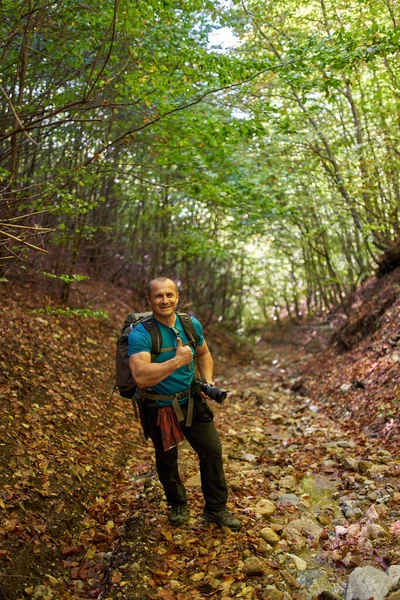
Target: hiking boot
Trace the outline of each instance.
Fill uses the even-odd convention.
[[[171,507],[170,517],[169,518],[171,525],[175,526],[179,526],[184,524],[188,522],[188,513],[186,503],[181,505],[176,505]]]
[[[233,531],[237,531],[241,529],[242,524],[240,520],[233,516],[231,512],[226,508],[221,509],[217,511],[213,511],[205,507],[203,510],[203,516],[205,520],[209,522],[213,522],[217,523],[219,527],[225,526],[229,528]]]

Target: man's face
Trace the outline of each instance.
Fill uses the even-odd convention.
[[[174,315],[179,299],[179,294],[173,281],[169,280],[164,281],[154,281],[151,285],[150,293],[147,299],[155,317],[162,322],[167,321]]]

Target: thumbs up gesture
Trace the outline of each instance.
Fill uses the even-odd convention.
[[[178,335],[177,339],[176,358],[178,358],[180,362],[180,366],[183,366],[189,364],[193,359],[193,354],[190,346],[188,345],[183,345],[181,338]]]

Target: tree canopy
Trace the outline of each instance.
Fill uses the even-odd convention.
[[[203,317],[224,319],[239,328],[267,318],[279,319],[284,313],[295,320],[307,314],[322,314],[339,305],[345,310],[357,284],[375,270],[382,254],[396,247],[400,236],[399,137],[399,7],[391,0],[308,0],[221,2],[209,0],[136,2],[100,0],[94,7],[74,1],[7,0],[1,4],[0,159],[1,210],[0,219],[0,263],[3,279],[28,271],[57,283],[61,301],[68,301],[70,285],[80,274],[142,288],[147,279],[165,273],[182,283],[185,304],[203,312]],[[235,42],[229,49],[212,46],[213,33],[223,28]]]

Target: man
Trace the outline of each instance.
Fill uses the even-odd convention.
[[[188,338],[176,310],[180,298],[176,283],[165,277],[159,277],[149,282],[147,299],[162,336],[161,351],[153,363],[151,356],[151,336],[142,324],[138,324],[129,334],[129,365],[143,403],[143,416],[146,430],[154,445],[157,471],[171,509],[170,523],[177,526],[188,522],[187,493],[179,475],[177,444],[185,437],[199,456],[202,490],[205,501],[203,516],[206,520],[236,531],[240,529],[242,523],[226,509],[228,493],[222,462],[222,449],[218,434],[212,419],[212,413],[204,403],[201,411],[196,410],[197,402],[190,419],[188,415],[191,410],[190,389],[194,376],[194,353],[200,374],[209,385],[213,385],[213,360],[203,335],[201,324],[191,316],[199,341],[196,351],[188,344]],[[180,415],[179,424],[176,414]]]

